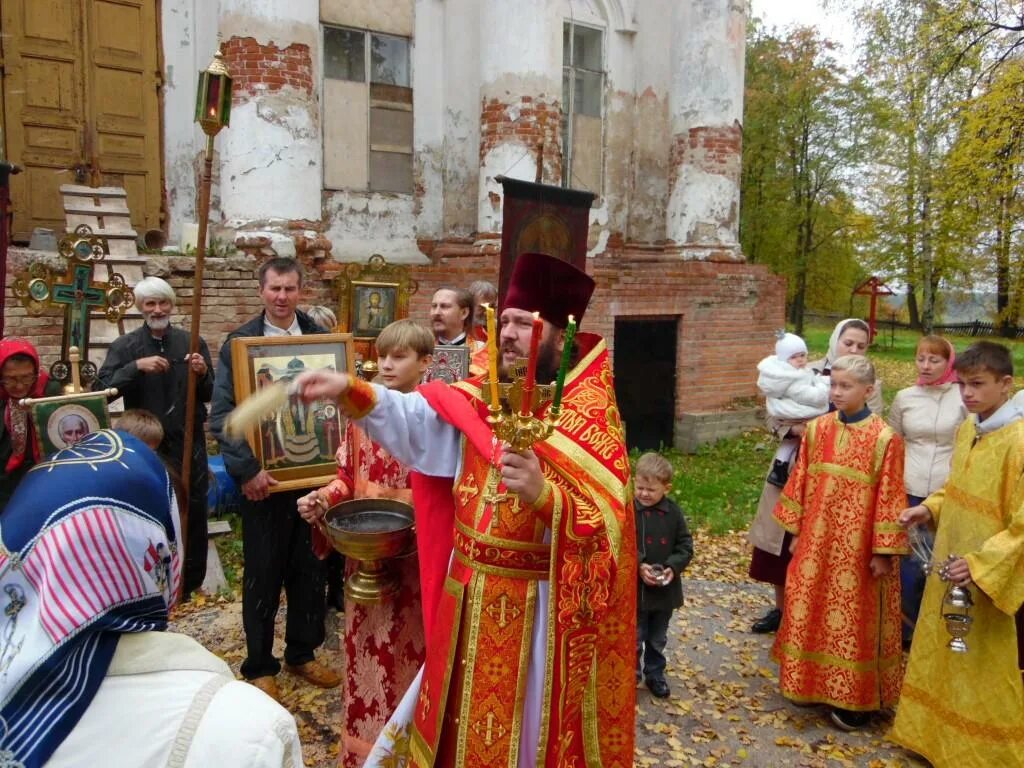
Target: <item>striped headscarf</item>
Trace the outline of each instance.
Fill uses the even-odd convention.
[[[32,468],[20,484],[0,518],[0,758],[30,768],[44,765],[87,709],[108,670],[121,633],[165,630],[180,578],[178,547],[180,534],[176,503],[170,479],[156,455],[134,436],[102,429]]]

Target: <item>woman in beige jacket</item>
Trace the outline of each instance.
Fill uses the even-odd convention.
[[[966,418],[967,412],[962,403],[953,364],[955,360],[954,347],[945,339],[938,336],[925,336],[919,341],[916,353],[917,383],[898,392],[890,408],[888,422],[905,440],[904,482],[909,506],[920,504],[928,495],[942,487],[949,472],[954,440],[959,425]],[[915,556],[901,558],[901,579],[904,645],[909,646],[924,590],[925,580],[922,564]]]

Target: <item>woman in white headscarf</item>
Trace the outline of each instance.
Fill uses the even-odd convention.
[[[751,631],[757,634],[775,632],[780,626],[785,589],[786,571],[791,558],[788,545],[790,537],[775,520],[772,514],[781,493],[781,487],[774,478],[764,484],[754,519],[748,532],[748,540],[754,548],[749,571],[750,578],[773,585],[775,593],[774,607],[752,624]],[[865,355],[870,342],[869,326],[862,319],[848,318],[838,322],[831,335],[826,357],[808,363],[807,367],[824,376],[829,375],[831,362],[845,355]],[[768,417],[767,428],[776,438],[797,437],[803,434],[804,423]],[[880,414],[883,408],[882,382],[876,378],[873,392],[866,403],[872,412]],[[789,469],[795,462],[797,455],[795,451],[790,458]],[[777,474],[773,466],[772,475]]]
[[[30,768],[59,768],[88,765],[180,768],[300,766],[302,761],[294,717],[255,687],[236,681],[227,665],[189,637],[164,631],[181,582],[180,527],[172,484],[158,457],[136,437],[103,429],[31,468],[0,518],[0,764]]]

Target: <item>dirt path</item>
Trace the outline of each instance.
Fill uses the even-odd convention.
[[[926,765],[882,740],[890,721],[879,717],[864,732],[844,734],[827,723],[822,710],[797,708],[779,697],[775,666],[768,657],[773,636],[757,636],[747,632],[751,620],[764,611],[769,601],[769,591],[760,585],[711,580],[686,579],[687,606],[675,614],[669,641],[669,679],[673,695],[664,701],[653,698],[644,687],[638,690],[636,766],[736,766],[813,768],[840,765],[890,768]],[[282,673],[279,678],[285,704],[298,719],[306,764],[314,768],[335,766],[340,720],[340,690],[321,691]],[[208,603],[177,619],[175,629],[193,636],[227,660],[236,672],[244,654],[239,601]],[[336,669],[342,668],[338,638],[339,616],[332,611],[328,615],[328,640],[319,657]],[[731,578],[729,568],[721,575]]]

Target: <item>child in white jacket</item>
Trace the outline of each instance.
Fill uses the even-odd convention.
[[[775,354],[764,358],[758,365],[759,374],[757,386],[766,399],[766,405],[769,416],[777,420],[803,422],[828,412],[830,383],[828,377],[818,375],[806,365],[808,358],[806,342],[795,334],[785,333],[776,341]],[[799,437],[788,437],[783,440],[775,454],[772,470],[769,474],[768,482],[782,486],[788,474],[788,466],[799,445]]]

